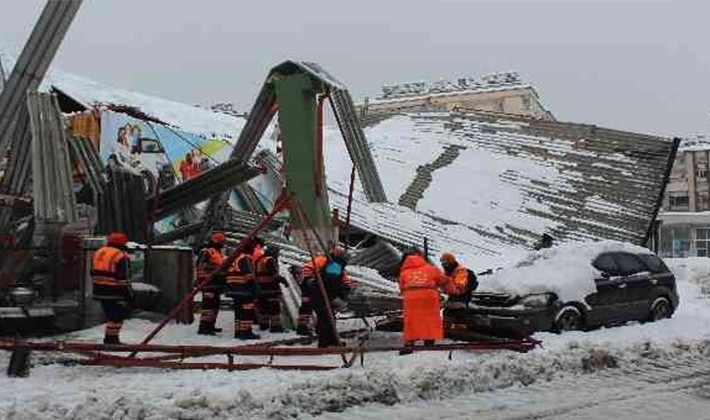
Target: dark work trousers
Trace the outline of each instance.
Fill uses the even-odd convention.
[[[251,333],[253,324],[255,320],[255,299],[254,286],[250,284],[231,287],[229,294],[234,301],[234,333]]]
[[[317,290],[313,280],[304,279],[300,284],[301,294],[301,303],[298,314],[298,327],[299,331],[303,331],[310,330],[311,320],[313,311],[312,300],[312,290],[315,286]]]
[[[221,302],[220,291],[214,290],[212,291],[203,291],[202,298],[200,321],[201,326],[209,328],[214,328],[218,315]]]
[[[332,324],[331,320],[334,314],[329,314],[326,303],[320,290],[317,284],[313,284],[308,290],[312,307],[316,314],[317,319],[316,332],[318,339],[318,347],[325,347],[338,346],[340,342],[334,331],[334,327]]]
[[[105,328],[105,338],[108,338],[112,342],[117,342],[124,321],[127,317],[129,313],[129,303],[124,300],[110,300],[106,299],[100,301],[102,306],[106,321]]]
[[[260,325],[263,323],[267,325],[271,328],[281,328],[281,317],[280,310],[281,290],[278,282],[277,281],[260,284],[260,293],[258,301],[259,316],[264,318],[259,320]]]

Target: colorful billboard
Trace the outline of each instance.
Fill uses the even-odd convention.
[[[160,179],[163,189],[198,175],[221,162],[228,156],[231,146],[225,139],[208,139],[157,123],[138,119],[122,113],[103,110],[101,120],[101,131],[100,154],[103,161],[120,165],[155,181]]]

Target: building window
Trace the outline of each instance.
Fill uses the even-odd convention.
[[[691,228],[683,226],[679,227],[678,226],[670,227],[662,226],[660,234],[660,254],[664,257],[669,257],[682,258],[690,256],[691,240]]]
[[[703,168],[696,168],[695,174],[696,180],[701,181],[707,181],[707,177],[708,173],[707,169]]]
[[[710,228],[696,228],[696,242],[695,240],[696,247],[697,257],[705,257],[710,256]]]
[[[499,100],[497,103],[497,111],[502,113],[503,112],[505,111],[504,102],[503,100]]]
[[[710,210],[710,198],[708,194],[708,192],[699,192],[696,197],[696,210],[699,211],[705,211]]]
[[[689,211],[689,198],[687,192],[669,192],[669,210],[674,211]]]
[[[531,100],[529,96],[523,96],[522,99],[522,104],[523,110],[529,111],[531,108]]]

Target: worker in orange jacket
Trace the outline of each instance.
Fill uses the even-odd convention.
[[[221,295],[224,291],[226,287],[225,273],[219,273],[207,284],[202,287],[202,298],[200,320],[198,334],[205,335],[214,335],[223,330],[215,327],[221,303]],[[224,232],[219,231],[212,233],[209,243],[201,249],[196,265],[197,282],[200,283],[223,264],[223,249],[226,242],[226,236]]]
[[[257,301],[260,329],[263,330],[269,329],[270,333],[280,333],[285,332],[281,322],[281,313],[280,306],[282,295],[280,284],[286,284],[285,279],[280,275],[278,259],[280,250],[275,245],[270,245],[265,248],[262,256],[256,259],[254,263],[255,271],[255,280],[259,288],[260,293]]]
[[[226,273],[227,293],[234,301],[234,338],[242,340],[260,339],[261,338],[258,334],[254,334],[252,329],[255,318],[255,300],[258,294],[258,287],[255,282],[253,262],[253,255],[255,243],[251,242],[236,258]]]
[[[449,280],[446,290],[448,297],[447,303],[460,303],[467,307],[471,299],[472,292],[477,288],[478,283],[475,273],[459,263],[452,253],[446,252],[440,258],[440,262],[443,270]]]
[[[131,285],[131,271],[130,260],[126,250],[128,239],[124,233],[114,232],[108,236],[106,245],[98,249],[93,256],[91,272],[94,299],[100,302],[106,319],[104,344],[121,344],[119,337],[123,323],[129,314],[133,295]]]
[[[335,328],[331,322],[334,313],[328,314],[326,302],[318,284],[318,276],[322,281],[332,311],[332,301],[336,298],[346,298],[353,288],[353,284],[345,269],[349,259],[349,254],[342,248],[335,246],[328,255],[317,255],[314,260],[308,262],[303,266],[301,276],[301,285],[302,301],[299,309],[298,328],[297,332],[302,335],[310,335],[310,318],[314,310],[317,318],[316,332],[318,339],[319,348],[341,345],[339,339],[335,334]]]
[[[401,350],[399,354],[408,354],[412,352],[416,340],[424,340],[424,345],[433,345],[435,340],[443,338],[443,326],[440,311],[440,299],[438,290],[447,287],[449,281],[444,273],[438,268],[427,261],[420,251],[413,249],[404,252],[399,277],[399,286],[403,296],[404,334],[405,348]]]
[[[254,311],[255,315],[255,322],[257,322],[261,331],[269,329],[270,317],[264,313],[264,303],[261,298],[257,297],[255,299],[255,307]],[[255,271],[257,267],[257,261],[264,256],[265,250],[265,241],[256,235],[252,239],[253,247],[252,254],[252,260]]]

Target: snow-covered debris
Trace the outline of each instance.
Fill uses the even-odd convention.
[[[679,147],[680,151],[705,151],[710,150],[710,138],[706,135],[699,134],[695,136],[683,138]]]
[[[246,121],[244,118],[213,111],[174,101],[159,98],[127,90],[119,89],[79,76],[61,71],[50,67],[39,89],[48,92],[53,86],[85,106],[104,105],[122,105],[134,107],[148,115],[181,130],[206,137],[224,138],[233,141],[237,138]],[[15,58],[5,54],[0,53],[0,60],[8,75],[15,63]]]
[[[366,129],[367,138],[390,204],[367,203],[358,180],[355,184],[353,222],[357,227],[385,237],[398,236],[405,239],[407,245],[420,245],[427,236],[431,248],[438,252],[453,251],[467,265],[478,271],[507,265],[526,254],[542,233],[550,233],[560,242],[576,242],[607,239],[643,244],[655,211],[655,202],[647,198],[658,196],[664,184],[663,173],[672,144],[661,138],[567,123],[490,117],[448,112],[426,112],[395,116]],[[351,166],[339,130],[332,128],[327,131],[326,154],[327,181],[330,188],[338,193],[330,196],[338,208],[345,209]]]
[[[519,74],[514,71],[503,72],[486,74],[478,78],[474,77],[461,77],[454,81],[444,79],[433,82],[428,82],[424,81],[390,84],[382,86],[382,96],[372,102],[397,98],[407,98],[430,94],[441,94],[461,92],[476,92],[496,89],[500,90],[504,89],[528,87],[529,85],[523,82]]]
[[[577,302],[584,303],[586,296],[596,291],[595,280],[601,274],[590,264],[598,255],[605,252],[624,251],[636,253],[652,253],[648,249],[630,244],[613,241],[601,241],[592,243],[570,244],[565,244],[531,253],[528,259],[512,267],[502,269],[489,276],[481,276],[478,291],[486,291],[504,293],[520,296],[531,294],[553,292],[564,302]]]
[[[156,293],[160,292],[160,289],[153,285],[147,283],[139,282],[133,282],[132,281],[131,286],[134,291],[145,292],[152,292]]]

